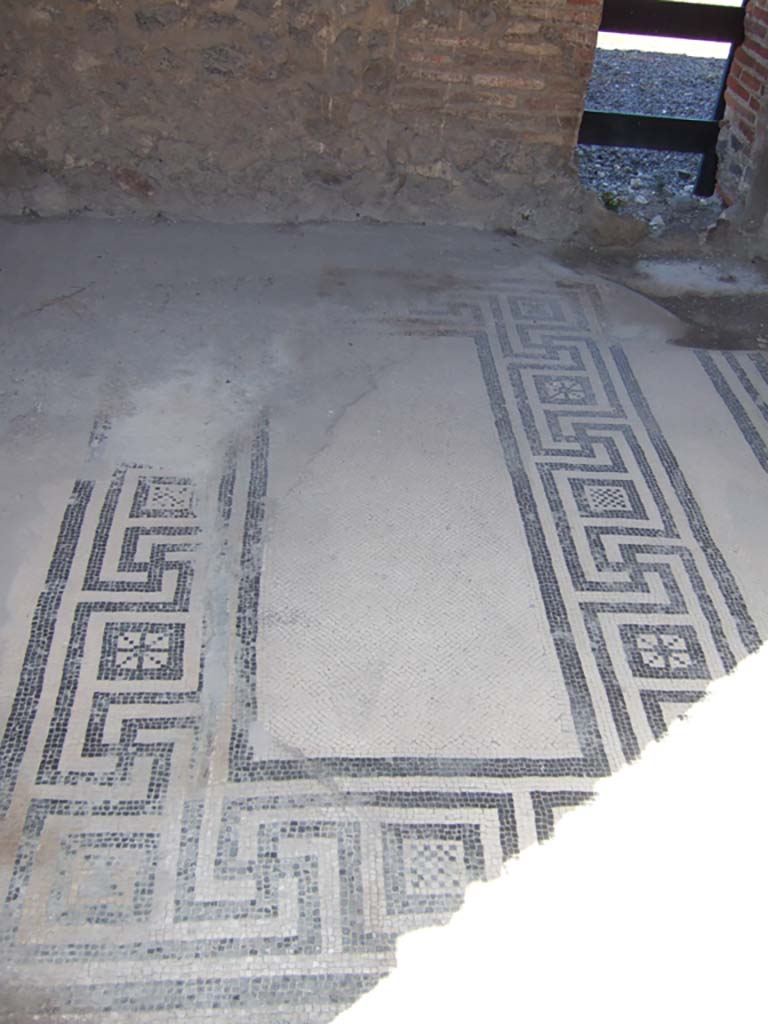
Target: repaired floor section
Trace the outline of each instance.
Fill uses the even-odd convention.
[[[471,880],[497,877],[504,859],[550,834],[560,813],[588,799],[594,781],[632,759],[716,679],[758,647],[768,621],[759,557],[768,502],[765,356],[754,352],[699,352],[668,344],[673,318],[617,288],[575,274],[496,237],[458,231],[367,227],[276,229],[61,224],[5,227],[15,270],[4,274],[10,375],[15,384],[3,441],[9,483],[3,514],[8,614],[2,682],[6,721],[2,742],[4,1020],[125,1020],[328,1021],[392,968],[397,935],[450,917]],[[33,263],[40,272],[26,292],[17,284]]]

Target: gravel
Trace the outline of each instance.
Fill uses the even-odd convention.
[[[606,205],[648,219],[656,230],[680,221],[702,227],[716,219],[723,206],[716,197],[701,199],[692,195],[701,161],[700,155],[613,147],[579,146],[577,152],[582,182],[603,197]],[[725,60],[635,51],[597,50],[586,104],[587,109],[685,117],[709,118],[714,114],[725,64]]]

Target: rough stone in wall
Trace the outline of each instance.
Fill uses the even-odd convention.
[[[510,224],[530,216],[546,220],[554,194],[561,200],[555,223],[562,222],[563,200],[579,201],[572,155],[592,60],[600,9],[600,0],[163,0],[3,0],[0,12],[0,75],[7,101],[0,117],[0,212],[16,214],[26,207],[47,214],[86,208],[105,213],[143,212],[256,220],[358,216],[489,225]]]
[[[768,0],[750,0],[745,14],[745,40],[735,53],[726,89],[726,111],[719,138],[718,190],[728,204],[735,204],[744,227],[763,232],[768,244]]]

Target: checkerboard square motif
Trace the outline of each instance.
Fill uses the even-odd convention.
[[[666,679],[711,679],[704,653],[693,627],[684,625],[649,625],[624,625],[620,627],[620,633],[629,665],[634,675],[640,677]]]
[[[105,624],[103,636],[99,675],[100,679],[155,680],[177,680],[183,677],[184,623],[133,622],[129,623],[110,622]]]
[[[191,518],[195,516],[194,505],[194,491],[192,481],[188,479],[163,476],[141,476],[138,481],[131,508],[131,516],[135,518]]]
[[[463,842],[455,841],[432,841],[413,839],[406,839],[403,847],[405,871],[405,891],[421,894],[426,893],[439,895],[462,894],[466,882]]]
[[[469,882],[486,877],[482,841],[478,826],[469,824],[388,824],[382,825],[386,903],[390,914],[454,912],[461,905],[464,890]]]
[[[617,519],[647,519],[647,515],[639,494],[633,482],[628,479],[571,478],[569,481],[579,513],[584,517]]]

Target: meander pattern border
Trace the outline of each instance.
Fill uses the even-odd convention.
[[[245,455],[232,446],[224,455],[214,512],[207,516],[196,482],[138,466],[119,466],[106,489],[86,479],[74,485],[37,606],[0,752],[2,811],[19,838],[4,898],[3,943],[21,978],[30,964],[127,963],[123,980],[86,985],[63,980],[57,996],[68,1010],[146,1012],[303,1006],[325,1020],[368,988],[392,965],[395,938],[407,928],[442,920],[459,906],[467,882],[490,876],[530,838],[547,839],[560,811],[590,799],[591,782],[637,756],[645,742],[664,733],[668,718],[701,696],[709,679],[728,671],[760,642],[750,613],[623,350],[601,339],[599,295],[587,286],[538,289],[527,282],[502,282],[444,307],[412,311],[412,330],[473,344],[510,484],[510,514],[520,516],[581,754],[558,758],[375,758],[259,759],[249,742],[249,724],[258,718],[257,634],[269,467],[269,422],[263,416]],[[208,639],[217,633],[200,596],[210,575],[236,565],[237,587],[231,598],[231,701],[216,710],[227,737],[224,774],[208,792],[212,737],[200,723],[213,706],[207,685]],[[80,892],[71,883],[86,862],[92,878],[124,880]],[[175,865],[164,912],[157,914],[163,864]],[[201,640],[191,641],[196,616]]]

